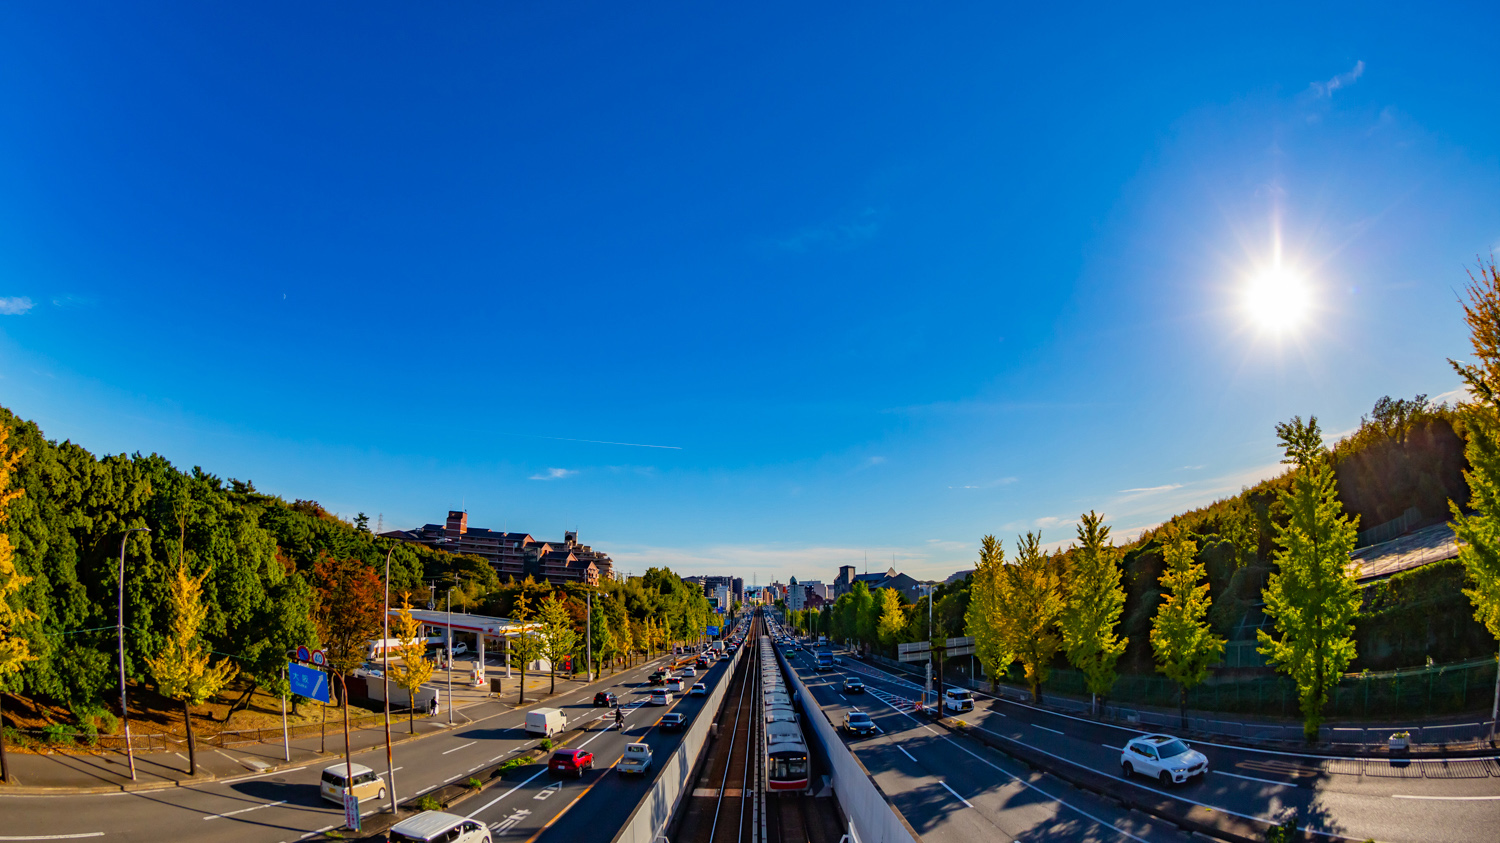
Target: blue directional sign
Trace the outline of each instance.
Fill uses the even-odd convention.
[[[706,630],[706,634],[710,636],[718,636],[720,628],[717,626],[708,626]]]
[[[327,675],[324,671],[289,662],[288,667],[288,677],[292,693],[298,695],[325,703],[330,702]]]

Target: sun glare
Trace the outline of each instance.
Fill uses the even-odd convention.
[[[1310,291],[1304,279],[1289,269],[1277,266],[1267,269],[1250,280],[1244,291],[1244,305],[1251,320],[1262,329],[1274,333],[1283,333],[1296,328],[1306,319],[1311,305]]]

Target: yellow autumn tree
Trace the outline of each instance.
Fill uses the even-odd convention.
[[[34,619],[35,615],[27,609],[13,605],[21,589],[32,579],[20,574],[14,563],[12,546],[6,533],[0,533],[0,781],[9,781],[5,750],[3,722],[3,694],[7,677],[19,672],[25,663],[33,659],[27,640],[16,635],[16,628],[21,624]],[[10,490],[11,477],[17,464],[26,452],[11,450],[8,444],[10,429],[0,425],[0,525],[8,518],[9,505],[24,494],[24,489]]]
[[[195,742],[191,718],[191,707],[203,703],[217,694],[220,689],[237,674],[238,670],[227,658],[212,665],[210,647],[201,638],[200,631],[208,610],[202,599],[202,583],[211,569],[207,568],[196,577],[189,573],[185,564],[180,563],[170,583],[169,604],[172,616],[166,643],[157,655],[146,659],[148,669],[162,696],[182,702],[189,753],[190,776],[196,774]]]
[[[409,694],[409,733],[414,734],[414,718],[418,690],[431,678],[435,667],[434,663],[426,658],[426,643],[421,622],[413,617],[408,595],[403,595],[401,610],[391,627],[392,636],[399,642],[393,650],[400,660],[399,664],[390,666],[389,677],[394,683]]]

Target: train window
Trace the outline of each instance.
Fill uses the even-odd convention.
[[[803,757],[777,757],[773,759],[772,779],[783,780],[793,780],[807,777],[807,759]]]

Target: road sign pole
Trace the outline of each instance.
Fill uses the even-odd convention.
[[[284,692],[281,699],[283,728],[284,748],[284,760],[290,762],[289,739],[289,734],[287,714],[287,693]],[[288,668],[284,667],[284,682],[289,682]]]

